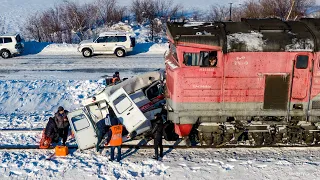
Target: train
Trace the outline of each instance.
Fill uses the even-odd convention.
[[[161,113],[165,124],[164,138],[169,141],[184,139],[187,145],[197,145],[215,147],[244,144],[252,146],[291,145],[304,145],[309,146],[318,144],[320,140],[320,19],[304,18],[294,21],[285,21],[274,18],[267,19],[243,19],[239,22],[167,22],[167,37],[169,44],[169,49],[164,56],[165,72],[157,71],[139,75],[116,84],[107,85],[101,92],[85,100],[81,108],[72,112],[68,115],[71,126],[80,149],[87,149],[95,146],[97,139],[97,130],[96,123],[104,119],[107,113],[117,117],[127,130],[123,137],[123,141],[146,138],[153,126],[153,118],[155,114]]]
[[[168,120],[174,123],[175,132],[181,137],[189,138],[189,142],[197,142],[203,145],[217,146],[229,144],[238,144],[244,142],[254,146],[278,144],[301,144],[310,145],[319,143],[320,137],[320,19],[304,18],[294,21],[285,21],[275,18],[266,19],[242,19],[238,22],[167,22],[167,33],[170,49],[165,58],[166,82],[166,106]]]

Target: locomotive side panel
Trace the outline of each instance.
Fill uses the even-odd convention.
[[[313,65],[312,85],[311,92],[311,96],[309,104],[309,113],[310,117],[309,120],[313,122],[319,122],[320,120],[319,115],[320,117],[320,53],[315,53]]]

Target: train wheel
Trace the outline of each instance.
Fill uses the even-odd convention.
[[[261,146],[263,144],[264,138],[263,133],[259,132],[255,132],[257,133],[252,133],[251,135],[254,140],[255,144],[254,142],[255,146]]]
[[[264,134],[263,132],[264,139],[264,143],[265,145],[269,145],[273,144],[274,140],[272,139],[274,139],[272,135],[273,134],[268,133],[270,132],[265,132]]]
[[[304,141],[307,145],[311,145],[314,141],[314,133],[313,132],[305,131],[304,137]]]
[[[214,133],[213,136],[213,142],[214,146],[221,145],[223,142],[223,135],[222,134]]]
[[[284,143],[283,140],[283,133],[276,133],[275,136],[275,143]]]

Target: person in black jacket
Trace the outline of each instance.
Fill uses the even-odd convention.
[[[59,139],[58,129],[55,122],[53,117],[49,117],[49,120],[47,124],[45,129],[45,133],[46,137],[47,137],[51,138],[52,142],[53,142],[57,143]]]
[[[154,159],[159,160],[159,155],[158,151],[160,148],[160,156],[162,159],[163,155],[163,147],[162,143],[163,127],[163,121],[160,113],[157,113],[155,116],[155,118],[156,124],[152,130],[152,134],[154,135],[154,144],[155,154]]]
[[[69,128],[69,122],[67,118],[67,115],[69,111],[65,110],[64,109],[61,105],[60,107],[59,105],[58,110],[55,114],[55,120],[58,130],[59,135],[63,140],[63,146],[67,145],[65,144],[67,140]]]
[[[107,114],[105,119],[103,119],[99,121],[96,123],[97,129],[97,137],[96,152],[99,152],[100,150],[100,145],[104,137],[108,132],[111,125],[110,120],[110,116],[111,115]]]

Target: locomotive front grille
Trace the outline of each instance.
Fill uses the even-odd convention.
[[[289,86],[289,82],[290,76],[274,75],[267,75],[265,79],[265,86],[264,99],[264,103],[263,108],[266,109],[286,110],[287,108],[288,98]]]
[[[320,101],[312,101],[312,109],[320,109]]]

